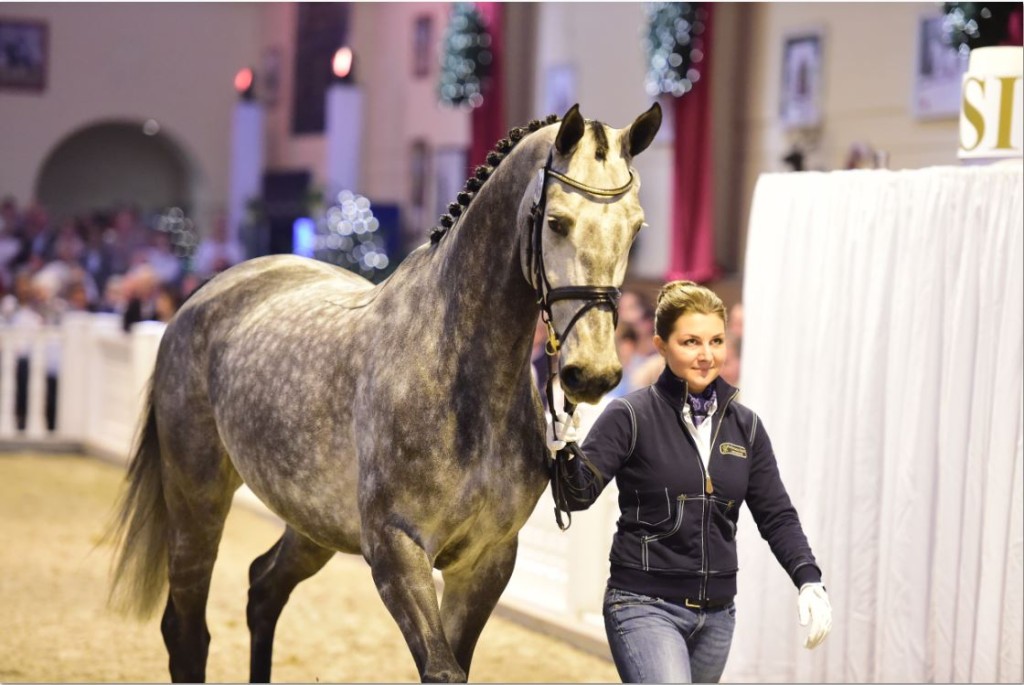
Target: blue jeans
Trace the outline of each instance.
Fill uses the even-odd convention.
[[[721,609],[705,611],[694,610],[660,599],[608,587],[604,601],[603,612],[609,644],[619,675],[624,683],[663,683],[718,682],[725,667],[735,626],[735,603]]]

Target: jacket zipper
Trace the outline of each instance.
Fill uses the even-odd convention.
[[[701,550],[701,585],[698,599],[702,601],[706,599],[706,590],[709,577],[710,565],[710,553],[708,541],[710,522],[710,510],[708,506],[708,498],[715,492],[709,471],[710,463],[727,408],[734,398],[739,394],[737,390],[726,401],[722,408],[719,420],[711,439],[707,469],[705,467],[698,451],[698,461],[704,480],[704,488],[705,496],[702,500]]]
[[[714,448],[716,444],[721,427],[724,420],[725,413],[729,405],[733,401],[740,391],[736,391],[727,399],[722,409],[719,420],[711,439],[710,446],[710,450],[708,462],[708,469],[704,472],[705,478],[705,494],[709,495],[713,494],[714,490],[709,471],[710,465],[710,461],[715,452]]]

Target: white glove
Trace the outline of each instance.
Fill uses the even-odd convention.
[[[824,585],[820,583],[806,583],[801,586],[798,597],[798,609],[801,626],[811,625],[803,646],[808,649],[813,649],[819,645],[830,632],[832,624],[832,609]]]
[[[580,423],[580,415],[574,412],[572,416],[560,411],[556,416],[554,423],[554,430],[552,431],[550,423],[548,429],[548,441],[547,446],[551,457],[554,458],[556,453],[570,443],[578,442],[578,430]],[[570,452],[570,459],[574,456]]]

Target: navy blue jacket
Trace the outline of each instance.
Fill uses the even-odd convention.
[[[620,514],[610,556],[612,587],[675,601],[728,599],[736,593],[737,558],[735,537],[739,508],[746,501],[763,538],[797,587],[807,582],[820,582],[821,574],[779,473],[769,437],[755,413],[735,400],[738,390],[719,378],[714,381],[718,407],[713,417],[711,454],[707,471],[681,414],[687,391],[685,382],[666,369],[656,383],[611,402],[601,414],[582,445],[585,458],[597,470],[599,477],[577,459],[569,462],[565,477],[572,510],[588,509],[612,477],[618,480]]]

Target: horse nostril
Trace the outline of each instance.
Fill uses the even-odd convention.
[[[597,403],[603,395],[617,385],[622,375],[622,367],[611,368],[596,372],[590,371],[585,367],[574,365],[570,365],[563,368],[560,373],[562,388],[574,397],[574,401]]]
[[[561,374],[563,385],[568,388],[575,389],[579,387],[583,381],[583,372],[581,368],[577,366],[571,365],[562,369]]]

